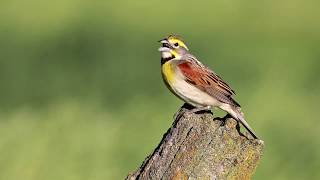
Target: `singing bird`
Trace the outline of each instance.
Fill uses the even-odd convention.
[[[256,140],[258,138],[250,126],[245,120],[239,104],[231,97],[236,94],[225,81],[213,71],[204,65],[193,55],[191,53],[181,37],[174,35],[169,35],[169,36],[159,41],[162,44],[159,50],[161,54],[161,66],[163,79],[167,87],[178,97],[187,103],[195,107],[192,111],[197,112],[203,110],[209,110],[214,107],[217,107],[225,111],[242,124]]]

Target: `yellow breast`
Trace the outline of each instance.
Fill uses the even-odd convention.
[[[174,67],[173,67],[171,62],[170,61],[165,63],[162,66],[162,74],[165,81],[170,85],[172,85],[173,81],[175,77],[175,71]]]

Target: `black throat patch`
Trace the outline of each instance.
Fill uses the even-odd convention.
[[[171,57],[165,58],[161,58],[161,65],[162,65],[167,62],[175,58],[175,57],[173,54]]]

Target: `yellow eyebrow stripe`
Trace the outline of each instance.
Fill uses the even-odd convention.
[[[179,40],[177,40],[177,43],[179,43],[179,45],[187,49],[188,49],[184,43],[183,41]]]
[[[173,44],[177,43],[181,46],[187,49],[188,51],[188,49],[184,42],[178,39],[169,39],[169,42]]]

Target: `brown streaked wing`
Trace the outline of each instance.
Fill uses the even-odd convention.
[[[223,81],[220,77],[208,68],[204,66],[201,66],[194,62],[192,61],[182,60],[178,63],[178,67],[186,78],[186,81],[191,84],[204,91],[218,100],[222,102],[230,104],[234,104],[238,106],[240,106],[238,103],[233,100],[231,96],[235,93],[227,83]]]

